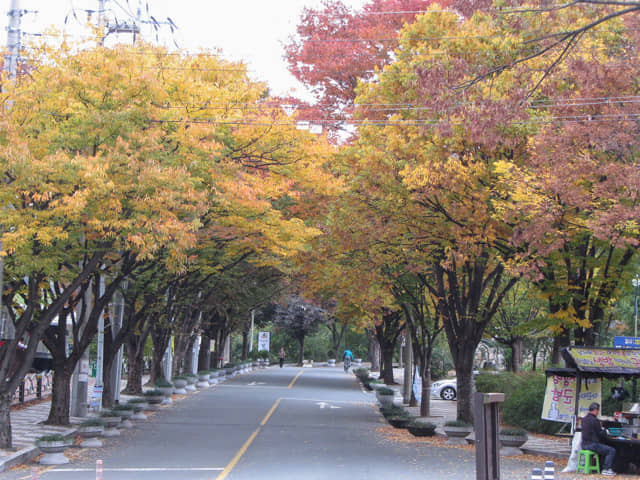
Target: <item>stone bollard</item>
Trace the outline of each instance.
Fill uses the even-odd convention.
[[[554,462],[550,461],[545,462],[544,475],[544,480],[554,480],[555,474],[555,469]]]
[[[543,474],[542,469],[536,468],[532,470],[531,480],[543,480]]]

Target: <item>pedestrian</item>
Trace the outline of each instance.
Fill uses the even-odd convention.
[[[286,353],[283,347],[281,347],[279,354],[279,358],[280,368],[283,368]]]
[[[606,435],[597,416],[599,412],[600,406],[596,401],[589,405],[587,415],[582,418],[581,426],[582,428],[582,449],[592,451],[599,455],[604,456],[602,475],[612,476],[616,475],[612,468],[614,461],[616,452],[614,448],[603,443],[603,441]]]

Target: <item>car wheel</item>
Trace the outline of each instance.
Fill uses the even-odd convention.
[[[441,391],[440,395],[443,400],[455,400],[456,396],[456,391],[451,387],[446,387]]]

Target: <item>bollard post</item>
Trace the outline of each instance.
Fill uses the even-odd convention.
[[[103,461],[101,460],[97,460],[96,463],[96,480],[103,480]]]
[[[555,469],[554,462],[552,461],[547,461],[546,463],[545,461],[544,476],[544,480],[554,480],[555,474]]]
[[[542,469],[536,468],[535,467],[532,471],[531,480],[543,480],[543,474]]]
[[[476,460],[476,480],[500,480],[500,460],[499,449],[500,445],[498,436],[499,430],[499,404],[504,402],[504,393],[482,393],[476,392],[474,399],[474,412],[475,434]]]
[[[31,475],[32,480],[37,480],[39,479],[39,475],[38,468],[36,467],[32,467],[31,472],[32,470],[32,477]]]

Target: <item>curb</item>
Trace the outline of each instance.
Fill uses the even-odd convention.
[[[34,446],[25,447],[10,455],[0,459],[0,472],[4,472],[17,465],[25,463],[37,456],[41,453],[38,447],[34,445]],[[66,437],[74,436],[77,432],[77,428],[72,428],[62,434]]]
[[[40,454],[38,447],[34,446],[24,448],[6,457],[0,461],[0,472],[6,471],[12,467],[26,462],[30,460]]]

